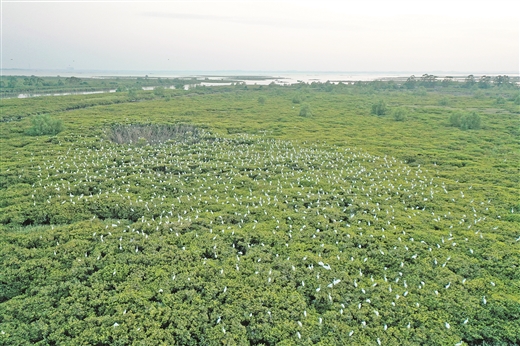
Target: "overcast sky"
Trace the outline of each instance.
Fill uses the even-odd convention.
[[[62,69],[139,70],[199,71],[234,70],[263,71],[402,71],[519,72],[519,45],[520,1],[432,1],[426,0],[404,1],[197,1],[140,2],[130,1],[76,1],[30,2],[1,0],[2,28],[2,68]]]

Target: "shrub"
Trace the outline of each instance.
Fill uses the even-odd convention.
[[[506,103],[506,99],[503,97],[502,96],[498,96],[496,99],[496,104],[504,104]]]
[[[129,88],[128,91],[128,100],[133,101],[137,100],[138,98],[137,90],[133,88]]]
[[[447,97],[444,97],[439,100],[439,105],[444,106],[445,106],[449,105],[449,101]]]
[[[372,105],[371,113],[376,115],[381,116],[385,115],[387,112],[387,107],[386,103],[382,100],[379,100],[378,102]]]
[[[310,106],[311,105],[304,103],[306,104],[302,104],[299,115],[305,117],[307,117],[312,116],[312,112]]]
[[[463,130],[476,129],[480,129],[481,125],[481,117],[477,113],[473,112],[468,114],[455,113],[451,115],[449,120],[451,125],[459,128]]]
[[[471,129],[480,129],[481,123],[481,119],[480,117],[477,113],[473,112],[471,114],[467,114],[461,118],[461,121],[460,128],[464,130]]]
[[[61,120],[54,119],[47,115],[37,115],[31,118],[32,127],[26,133],[33,136],[48,135],[55,135],[63,130],[63,125]]]
[[[159,97],[163,97],[165,94],[165,89],[161,86],[157,86],[159,87],[155,87],[153,92],[155,96]]]
[[[402,108],[398,108],[393,111],[393,116],[395,121],[404,121],[406,118],[406,110]]]
[[[461,117],[462,117],[460,113],[455,113],[451,115],[449,119],[450,125],[456,127],[460,127]]]
[[[263,96],[259,96],[258,99],[258,103],[262,105],[264,105],[266,100],[267,99]]]
[[[301,99],[299,95],[295,95],[292,100],[293,103],[295,104],[299,104],[301,103]]]

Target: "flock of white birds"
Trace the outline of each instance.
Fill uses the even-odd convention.
[[[493,292],[500,284],[498,279],[482,284],[478,273],[461,269],[467,259],[484,259],[488,238],[499,226],[493,199],[476,200],[469,184],[449,183],[418,166],[411,166],[390,156],[375,156],[356,148],[322,143],[295,145],[291,142],[241,135],[230,139],[205,139],[191,145],[171,143],[153,146],[118,145],[106,141],[96,146],[81,141],[71,144],[58,155],[44,151],[34,154],[32,170],[38,177],[30,197],[34,210],[46,210],[51,221],[74,219],[80,213],[98,229],[89,236],[93,247],[83,255],[107,263],[107,269],[117,276],[116,262],[119,255],[146,256],[151,253],[190,252],[189,260],[175,262],[157,289],[158,296],[171,293],[174,281],[198,280],[190,268],[204,266],[214,273],[214,286],[230,299],[223,304],[233,304],[233,297],[242,286],[233,284],[232,278],[259,290],[283,288],[304,298],[305,306],[290,319],[296,340],[309,338],[310,326],[329,326],[348,339],[367,332],[380,345],[404,331],[433,326],[443,333],[456,335],[473,323],[471,315],[465,311],[451,312],[445,301],[463,299],[477,311],[492,303]],[[212,323],[224,333],[233,333],[233,326],[226,321],[233,317],[216,310]],[[281,308],[266,305],[266,320],[278,322]],[[58,258],[64,254],[58,242],[50,255]],[[439,320],[418,321],[423,313]],[[112,327],[119,328],[126,322],[122,316]],[[256,312],[245,311],[245,318],[253,319]]]

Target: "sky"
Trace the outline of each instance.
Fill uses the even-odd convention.
[[[37,1],[1,0],[1,68],[99,70],[206,71],[396,71],[519,73],[519,57],[520,2],[499,0],[489,1],[436,0],[394,1],[356,0],[330,1],[217,1]]]

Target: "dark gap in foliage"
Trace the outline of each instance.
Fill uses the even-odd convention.
[[[34,224],[34,220],[30,219],[26,219],[22,224],[22,226],[30,226]]]

